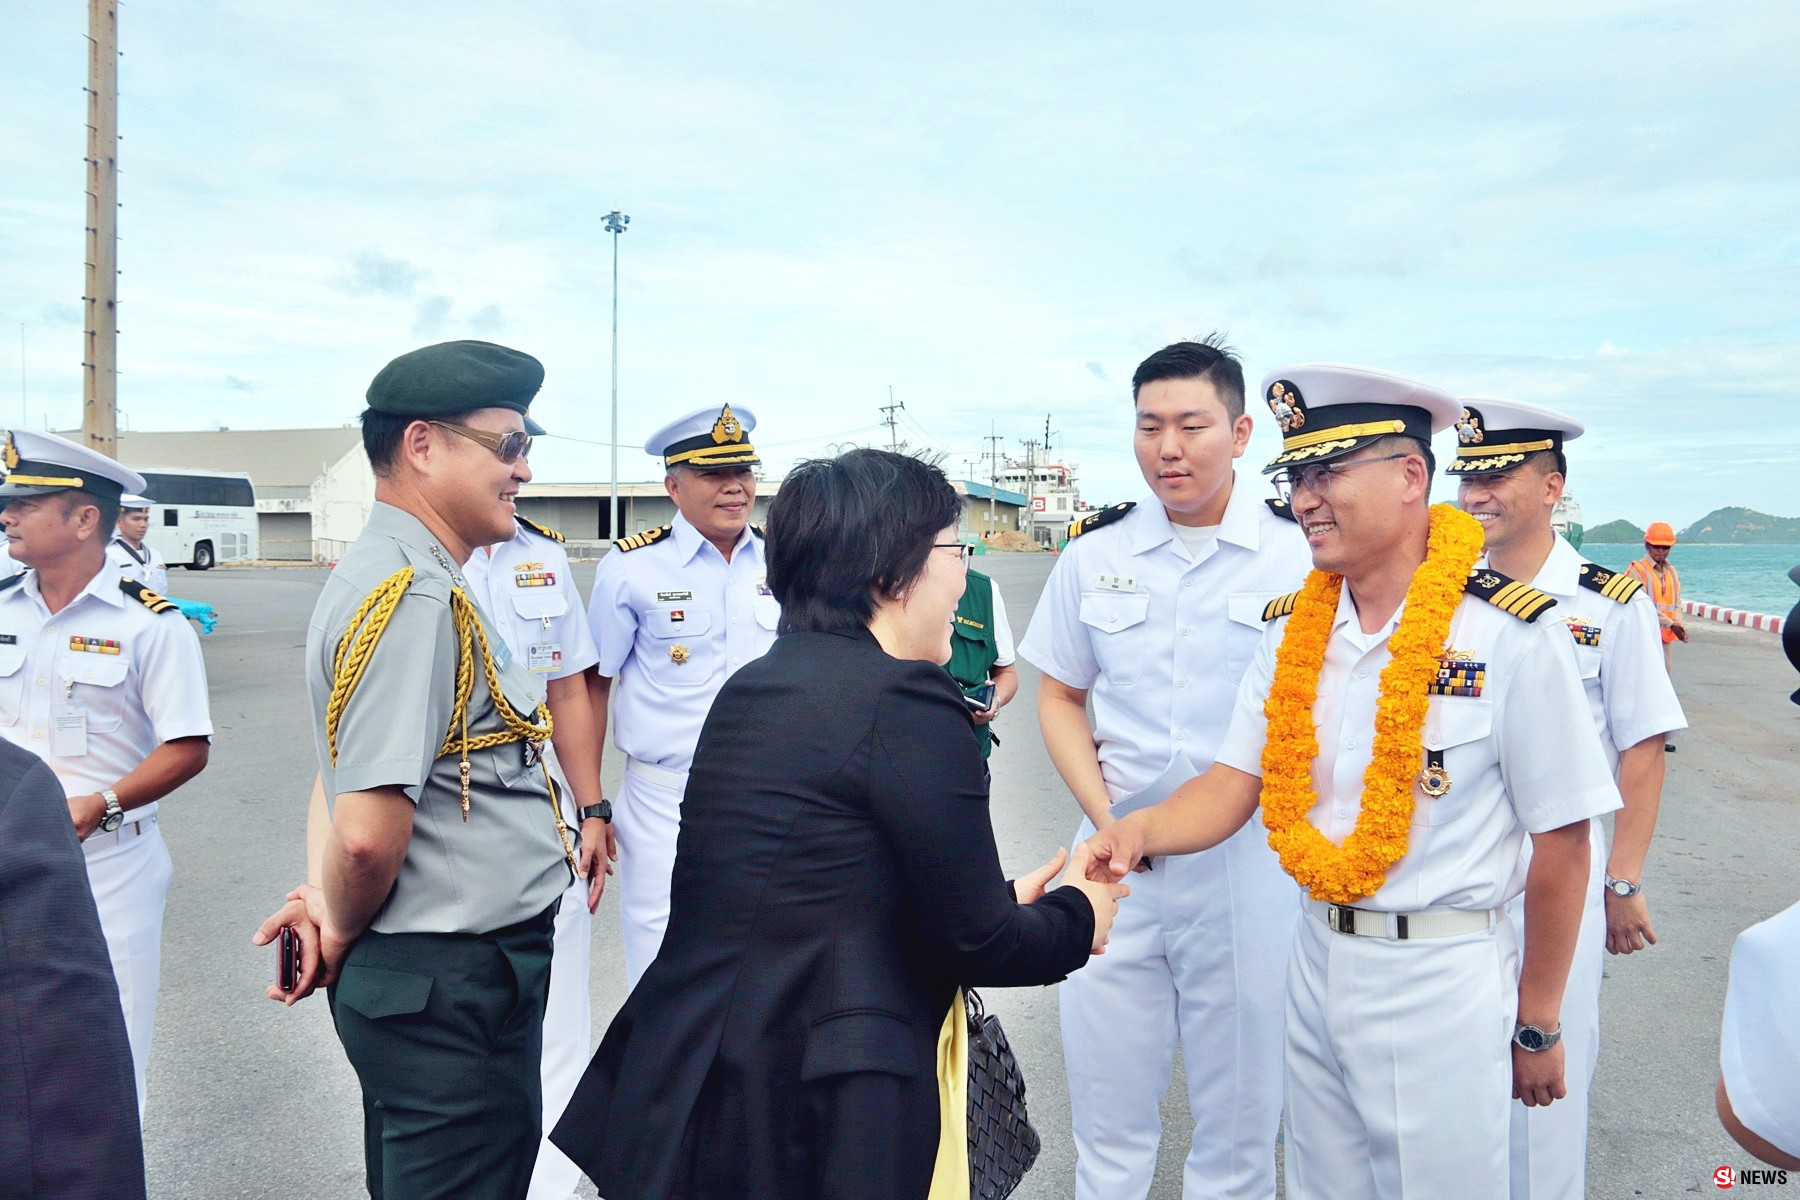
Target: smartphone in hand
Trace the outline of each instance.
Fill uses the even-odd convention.
[[[284,991],[292,991],[297,987],[302,969],[302,946],[300,937],[293,926],[283,926],[276,941],[278,957],[278,987]]]
[[[965,703],[975,712],[987,712],[993,707],[996,685],[990,680],[977,688],[973,695],[965,694]]]

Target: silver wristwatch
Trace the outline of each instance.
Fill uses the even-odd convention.
[[[1544,1051],[1556,1045],[1562,1039],[1562,1030],[1560,1025],[1553,1031],[1546,1031],[1534,1025],[1521,1023],[1517,1025],[1512,1040],[1514,1044],[1529,1052],[1535,1053]]]
[[[97,829],[102,832],[114,832],[122,825],[124,818],[124,811],[120,802],[115,793],[110,789],[101,789],[98,793],[105,802],[105,811]]]
[[[1634,896],[1640,893],[1642,889],[1642,885],[1613,877],[1608,873],[1604,878],[1604,884],[1607,890],[1613,894],[1623,898]]]

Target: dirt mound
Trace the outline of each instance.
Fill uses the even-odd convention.
[[[1035,552],[1045,549],[1032,540],[1030,536],[1021,531],[1003,530],[983,537],[990,550],[1016,552]]]

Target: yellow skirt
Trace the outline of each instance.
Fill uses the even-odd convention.
[[[940,1109],[940,1139],[928,1200],[970,1200],[970,1182],[967,1139],[968,1026],[963,992],[958,988],[940,1032],[937,1053],[937,1068]]]

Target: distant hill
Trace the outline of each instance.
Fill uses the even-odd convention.
[[[1620,519],[1583,531],[1583,543],[1622,544],[1636,544],[1641,542],[1645,531],[1626,520]]]
[[[1692,524],[1678,535],[1680,541],[1731,544],[1787,544],[1800,543],[1800,518],[1779,517],[1740,507],[1725,507],[1716,510]]]

